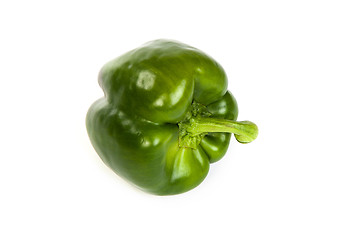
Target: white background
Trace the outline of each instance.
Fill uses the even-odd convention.
[[[359,115],[360,45],[360,1],[321,1],[317,0],[287,1],[148,1],[5,1],[0,2],[0,112],[0,239],[263,239],[360,239],[360,119]],[[248,145],[238,144],[233,137],[228,153],[222,160],[212,165],[208,176],[200,186],[185,194],[167,197],[152,196],[134,188],[117,176],[102,163],[89,142],[85,127],[85,117],[88,107],[103,94],[96,80],[99,69],[108,61],[146,42],[158,38],[175,39],[201,49],[216,59],[226,69],[230,89],[239,103],[239,120],[250,120],[258,124],[260,130],[258,140]]]

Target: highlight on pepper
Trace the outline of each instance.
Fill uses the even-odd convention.
[[[227,77],[223,68],[215,60],[198,49],[176,41],[161,39],[149,42],[140,47],[130,51],[104,65],[99,74],[99,83],[104,92],[104,96],[94,102],[88,111],[86,118],[86,125],[89,137],[94,148],[104,163],[120,176],[142,190],[155,195],[170,195],[182,193],[191,190],[200,184],[208,173],[210,164],[220,160],[225,154],[229,145],[231,133],[235,135],[236,140],[241,143],[248,143],[256,139],[258,132],[257,126],[249,121],[237,121],[238,111],[236,100],[227,88]]]

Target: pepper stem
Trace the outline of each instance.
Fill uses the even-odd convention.
[[[200,135],[204,133],[215,132],[222,132],[233,133],[238,142],[245,144],[245,143],[249,143],[256,139],[258,134],[258,130],[257,125],[249,121],[239,121],[239,122],[231,120],[223,119],[219,119],[207,117],[196,117],[190,119],[190,123],[187,127],[186,131],[193,136]]]

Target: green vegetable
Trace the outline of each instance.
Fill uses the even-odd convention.
[[[227,89],[227,77],[222,67],[214,60],[199,50],[179,42],[164,40],[155,40],[129,52],[107,63],[101,70],[99,76],[99,83],[105,93],[104,97],[98,100],[90,107],[86,119],[88,134],[95,149],[103,161],[116,173],[143,190],[156,195],[167,195],[183,193],[199,185],[205,178],[209,170],[209,164],[217,161],[223,157],[227,150],[232,132],[240,143],[249,143],[257,137],[258,131],[257,126],[253,123],[248,121],[236,122],[238,111],[235,99]]]

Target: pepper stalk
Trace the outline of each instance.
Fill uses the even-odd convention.
[[[179,147],[189,147],[195,149],[200,142],[203,137],[208,133],[223,132],[229,133],[233,133],[237,141],[243,144],[249,143],[256,139],[258,135],[258,129],[257,125],[249,121],[236,121],[225,119],[221,119],[206,117],[199,116],[191,117],[187,122],[179,123]]]

